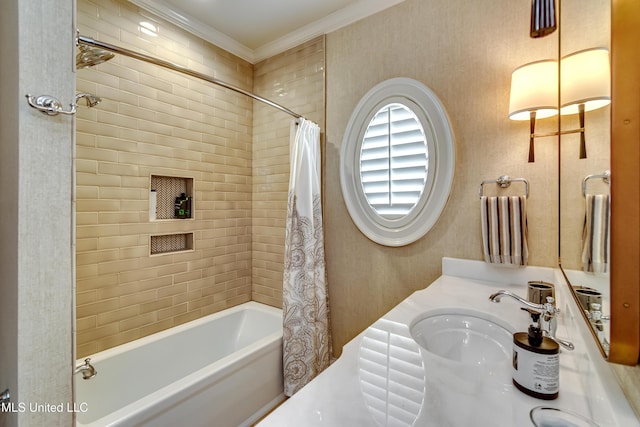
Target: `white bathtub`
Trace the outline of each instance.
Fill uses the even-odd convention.
[[[215,427],[233,427],[250,425],[284,399],[282,372],[282,310],[254,302],[249,302],[141,339],[89,356],[99,375],[89,380],[83,380],[81,374],[75,376],[76,426],[96,427],[100,426]]]

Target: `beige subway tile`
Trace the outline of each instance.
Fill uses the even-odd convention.
[[[76,349],[76,357],[80,360],[86,356],[94,354],[98,352],[97,348],[97,343],[94,341],[86,343],[82,343],[78,342]]]
[[[135,305],[140,313],[142,313],[139,306],[142,304],[150,302],[156,300],[157,296],[156,290],[152,290],[142,291],[144,292],[139,291],[128,295],[124,295],[120,297],[120,305],[122,307]]]
[[[189,252],[177,253],[173,255],[173,261],[174,263],[178,263],[187,261],[191,261],[198,260],[202,258],[203,258],[203,253],[201,251],[197,250],[195,251]],[[195,238],[200,239],[200,236]]]
[[[173,319],[166,319],[162,320],[158,318],[159,321],[139,328],[140,334],[142,336],[148,336],[165,330],[170,328],[174,326]]]
[[[136,141],[129,140],[129,135],[127,135],[127,139],[123,138],[122,132],[123,133],[122,129],[119,129],[118,133],[113,135],[103,136],[99,136],[96,143],[98,147],[106,149],[116,150],[119,152],[123,151],[130,152],[138,152],[138,142]],[[105,172],[98,170],[102,173],[111,173],[109,172]],[[122,174],[124,175],[131,174],[131,172],[127,173]]]
[[[175,274],[184,273],[188,271],[188,265],[185,261],[181,263],[173,264],[168,264],[158,268],[155,270],[158,276],[177,275]]]
[[[143,279],[138,282],[140,290],[154,289],[158,290],[158,297],[162,297],[159,292],[163,289],[172,285],[172,276],[165,276],[161,277],[155,277],[148,279]]]
[[[213,295],[213,298],[214,302],[226,301],[227,300],[236,296],[236,294],[235,290],[229,290],[231,291],[226,291],[219,293]]]
[[[114,310],[118,308],[118,300],[115,298],[87,304],[79,305],[76,308],[76,314],[77,318],[88,317],[88,316],[97,315],[100,313],[106,312]]]
[[[138,129],[138,119],[134,118],[127,117],[123,115],[111,112],[97,110],[97,119],[98,123],[119,127],[120,132],[122,128]]]
[[[113,211],[117,211],[121,210],[121,201],[114,199],[110,200],[92,199],[87,199],[85,200],[77,200],[76,204],[76,208],[77,212],[94,212]]]
[[[122,201],[120,211],[131,211],[141,213],[146,213],[148,219],[148,209],[149,203],[147,198],[143,200],[130,200]],[[154,224],[148,224],[151,229],[154,229]],[[130,224],[126,226],[132,226]],[[137,224],[133,226],[137,226]]]
[[[97,225],[98,223],[98,214],[94,212],[87,213],[85,212],[77,212],[76,215],[76,225],[78,226],[89,225]]]
[[[132,81],[124,79],[119,79],[118,86],[117,88],[125,92],[128,92],[137,95],[137,96],[155,99],[157,98],[157,89],[146,86],[137,82]]]
[[[139,268],[137,269],[133,269],[129,271],[118,271],[120,283],[136,282],[140,280],[144,280],[154,278],[158,276],[156,269],[152,268]],[[133,262],[138,263],[138,259],[134,259]]]
[[[76,279],[79,280],[95,277],[98,275],[97,264],[93,264],[91,265],[77,266],[76,269]]]
[[[112,249],[113,250],[108,250],[76,253],[76,265],[80,266],[118,260],[118,250]]]
[[[120,259],[138,258],[147,257],[149,250],[147,246],[138,246],[136,247],[124,248],[120,249],[119,254]]]
[[[177,284],[191,281],[199,279],[202,277],[202,271],[200,270],[195,270],[197,271],[193,271],[174,275],[174,284]]]
[[[99,187],[95,186],[80,186],[76,185],[76,199],[97,199],[99,194]]]
[[[121,185],[124,187],[145,189],[145,191],[149,189],[150,182],[149,177],[145,175],[146,176],[122,176]]]
[[[225,291],[226,289],[226,285],[225,283],[221,283],[219,284],[209,285],[202,288],[202,296],[207,296],[219,294]]]
[[[98,237],[98,248],[101,249],[122,248],[138,246],[138,239],[136,235],[119,235],[119,232],[118,235],[110,236]],[[118,232],[120,231],[118,226]]]
[[[77,253],[89,251],[94,251],[98,249],[98,239],[96,238],[89,238],[87,239],[76,239],[76,251]]]
[[[139,328],[146,325],[153,323],[157,321],[157,312],[150,312],[126,319],[121,320],[118,325],[119,325],[120,331],[126,331],[135,328]]]
[[[232,307],[241,304],[251,301],[251,293],[249,292],[247,293],[243,293],[236,296],[232,298],[229,298],[226,302],[228,307]]]
[[[94,290],[100,288],[115,286],[117,286],[118,282],[118,278],[117,274],[97,276],[97,265],[92,266],[96,269],[96,274],[94,277],[84,278],[77,278],[76,283],[77,292],[80,293],[81,292]],[[80,304],[78,301],[77,303],[79,306]]]
[[[202,317],[202,313],[198,308],[198,310],[187,312],[183,314],[175,316],[173,319],[175,324],[178,325],[186,323],[190,321],[195,320],[201,317]]]
[[[122,296],[134,294],[140,291],[139,282],[132,282],[130,283],[125,283],[123,284],[119,283],[115,286],[97,288],[98,296],[99,300],[118,298]]]
[[[162,309],[157,311],[158,320],[171,319],[176,316],[186,313],[187,309],[187,302],[179,305],[174,305],[168,308]]]
[[[119,184],[126,188],[127,186],[123,184],[124,177],[130,176],[139,177],[139,169],[138,165],[130,164],[113,163],[99,162],[98,165],[98,173],[106,175],[114,175],[120,178]],[[102,187],[101,189],[108,188],[106,187]]]
[[[116,335],[107,336],[103,338],[96,340],[96,343],[99,351],[103,351],[126,343],[134,341],[142,337],[139,329],[133,329],[128,331],[120,332]]]
[[[89,330],[95,328],[97,325],[96,320],[96,316],[91,316],[87,317],[81,318],[76,319],[76,331],[80,331]]]
[[[119,176],[107,175],[100,174],[100,175],[84,173],[85,172],[78,172],[76,175],[76,179],[77,185],[82,186],[120,186],[121,180]]]
[[[166,296],[173,296],[173,304],[176,305],[186,301],[186,296],[188,289],[187,283],[181,283],[176,285],[166,286],[162,287],[158,289],[158,297],[162,298]]]
[[[146,253],[145,257],[139,257],[140,268],[149,269],[156,267],[160,267],[168,265],[175,263],[174,262],[173,254],[170,253],[157,255],[150,255],[149,242],[149,236],[141,236],[140,241],[145,243]]]
[[[153,311],[157,311],[168,308],[172,306],[172,297],[165,297],[167,298],[158,299],[140,304],[140,313],[142,314]]]
[[[76,304],[79,305],[94,303],[98,300],[98,294],[96,290],[91,290],[85,291],[76,289]]]
[[[125,307],[115,310],[103,313],[97,314],[97,325],[98,327],[109,324],[113,324],[121,320],[130,318],[135,316],[139,314],[139,306],[133,306]]]
[[[197,310],[209,305],[214,304],[215,295],[210,295],[212,296],[207,296],[192,300],[188,302],[188,309],[189,311],[193,310]]]
[[[258,302],[275,307],[280,308],[282,308],[282,299],[277,298],[272,296],[260,294],[261,293],[254,292],[252,295],[252,300]]]
[[[91,147],[95,147],[96,145],[97,136],[93,133],[81,132],[77,130],[76,133],[76,145],[80,146]],[[91,126],[91,122],[78,119],[77,121],[78,123],[82,122],[85,126],[83,127]]]
[[[122,224],[120,227],[120,232],[122,235],[145,234],[156,234],[158,223],[142,223],[140,224]],[[132,201],[128,203],[128,206],[123,206],[123,210],[134,210],[145,211],[145,209],[148,209],[148,201],[142,201],[138,202]]]
[[[75,162],[76,168],[76,172],[81,172],[90,173],[94,174],[97,173],[97,166],[98,162],[95,160],[84,158],[77,158]]]
[[[136,270],[138,267],[138,259],[131,259],[129,260],[122,260],[107,262],[102,263],[98,264],[98,274],[100,275],[105,274],[127,272],[125,271]]]

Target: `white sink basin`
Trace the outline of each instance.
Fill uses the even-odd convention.
[[[425,350],[433,355],[455,362],[474,365],[485,365],[509,363],[512,356],[513,339],[512,330],[498,319],[488,314],[471,310],[451,309],[446,309],[426,312],[416,317],[410,327],[410,332],[415,341]]]

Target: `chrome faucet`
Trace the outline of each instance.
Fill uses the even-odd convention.
[[[90,364],[90,358],[86,358],[85,363],[76,367],[75,370],[74,374],[82,373],[82,378],[85,380],[91,379],[97,375],[97,371],[94,366]]]
[[[597,303],[590,303],[590,310],[587,317],[588,317],[598,338],[602,345],[605,350],[608,350],[609,346],[609,343],[607,339],[603,322],[609,320],[609,316],[604,316],[601,311],[601,304]]]
[[[94,95],[87,93],[79,93],[75,95],[75,102],[78,106],[78,102],[82,99],[84,99],[86,103],[86,106],[90,108],[94,107],[102,101],[101,98],[98,97]]]
[[[540,315],[540,327],[543,332],[543,335],[553,340],[567,350],[574,350],[575,348],[574,344],[568,341],[557,338],[555,335],[557,327],[557,322],[556,315],[561,311],[555,307],[555,306],[553,297],[549,296],[546,298],[547,302],[543,304],[532,303],[517,295],[509,291],[501,290],[489,296],[489,300],[498,304],[503,296],[509,296],[528,308],[528,310],[534,311]]]

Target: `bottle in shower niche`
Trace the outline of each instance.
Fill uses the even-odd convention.
[[[188,196],[185,196],[185,202],[184,200],[185,206],[185,218],[191,218],[192,216],[191,206],[192,204],[192,197]]]
[[[149,221],[155,221],[157,218],[157,193],[155,189],[151,189],[150,191],[149,198]]]
[[[181,219],[191,218],[191,197],[187,196],[186,193],[181,193],[181,195],[175,199],[175,217]]]
[[[182,208],[182,201],[180,197],[176,197],[175,199],[174,210],[174,214],[175,218],[179,218],[180,219],[184,218],[184,211]]]

